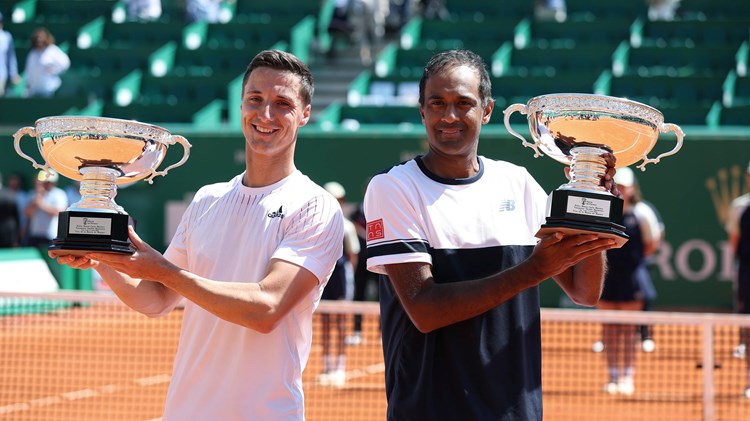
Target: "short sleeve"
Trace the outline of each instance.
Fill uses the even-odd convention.
[[[331,195],[317,195],[307,202],[295,212],[284,218],[284,231],[281,243],[271,257],[291,262],[305,268],[314,274],[318,279],[320,284],[326,282],[332,273],[335,262],[343,253],[343,242],[344,232],[342,211],[337,201]]]
[[[384,266],[388,264],[419,262],[432,263],[428,248],[422,217],[411,204],[416,202],[418,198],[409,197],[403,188],[393,179],[384,173],[373,178],[368,185],[364,201],[364,208],[367,225],[367,269],[373,272],[385,274]]]

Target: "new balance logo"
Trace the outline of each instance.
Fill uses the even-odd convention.
[[[499,210],[501,212],[510,211],[514,211],[515,209],[515,200],[509,199],[504,199],[506,200],[501,200]]]
[[[284,206],[280,206],[278,210],[274,212],[270,212],[266,215],[270,218],[274,218],[278,217],[279,218],[283,218],[284,216],[282,208]]]

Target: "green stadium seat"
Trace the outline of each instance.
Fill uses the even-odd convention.
[[[46,27],[54,37],[57,45],[67,42],[71,45],[75,45],[78,29],[78,25],[72,25],[68,23],[54,22],[46,22],[42,23],[34,22],[30,22],[14,23],[7,17],[3,28],[11,33],[13,37],[15,47],[27,50],[31,48],[30,37],[34,30],[40,27]]]
[[[525,103],[531,98],[542,95],[556,93],[594,93],[594,84],[598,74],[584,73],[568,73],[558,75],[554,77],[535,75],[524,76],[512,75],[492,78],[492,94],[495,101],[495,109],[500,110],[514,103]],[[502,120],[502,113],[493,113],[492,121],[496,122]]]
[[[708,45],[738,48],[741,43],[749,39],[750,16],[746,15],[706,20],[656,21],[640,20],[632,26],[631,43],[634,46],[689,46]]]
[[[691,76],[675,77],[664,75],[649,77],[642,77],[635,75],[622,75],[624,76],[611,78],[609,93],[610,95],[627,98],[653,106],[657,108],[671,106],[688,106],[692,104],[697,105],[709,106],[722,98],[722,85],[725,78],[721,76]]]
[[[669,123],[676,124],[680,126],[685,126],[694,125],[705,126],[709,125],[709,120],[711,119],[711,115],[716,103],[705,102],[697,103],[685,103],[675,104],[663,103],[656,107],[663,115],[665,123]]]
[[[417,106],[344,106],[341,108],[340,123],[350,120],[357,121],[360,125],[365,124],[410,124],[421,125],[421,116]]]
[[[274,21],[281,17],[287,17],[292,18],[297,21],[307,15],[317,15],[320,7],[320,2],[312,1],[286,0],[277,0],[265,2],[256,0],[236,0],[235,16],[235,20],[240,22],[247,21],[258,21],[259,18],[272,18]]]
[[[630,35],[630,28],[634,20],[630,17],[610,17],[601,18],[591,21],[569,21],[563,22],[541,21],[535,21],[531,24],[530,33],[531,43],[541,47],[563,47],[572,48],[582,45],[606,45],[614,47],[624,40],[628,39]]]
[[[123,107],[110,103],[105,103],[102,114],[108,117],[126,119],[131,119],[152,124],[158,124],[181,123],[186,124],[193,123],[194,116],[210,103],[210,101],[203,101],[199,102],[182,102],[168,106],[161,104],[142,104],[134,103]]]
[[[658,47],[654,46],[643,46],[639,48],[630,48],[627,53],[627,58],[623,64],[625,72],[646,76],[666,75],[671,76],[704,75],[719,75],[724,76],[731,70],[736,67],[735,55],[737,51],[737,47],[724,45],[703,45],[691,47],[685,46]]]
[[[205,76],[173,76],[157,77],[146,74],[142,76],[139,94],[136,98],[136,102],[145,105],[159,104],[172,106],[185,102],[191,102],[206,103],[214,99],[227,99],[228,85],[240,72],[232,72]]]
[[[686,17],[699,18],[710,20],[726,17],[729,18],[741,16],[750,17],[750,2],[739,0],[681,0],[680,5],[680,14]]]
[[[98,100],[111,101],[113,97],[113,85],[127,74],[123,71],[95,75],[68,71],[61,75],[62,84],[56,93],[56,97],[75,97],[84,98],[89,101]]]
[[[353,106],[343,105],[339,102],[334,102],[322,110],[316,123],[320,128],[326,131],[335,130],[341,130],[356,131],[364,127],[372,129],[380,127],[409,126],[421,125],[421,116],[416,105],[381,106],[377,105],[367,105]]]
[[[391,75],[382,77],[372,76],[369,72],[365,72],[351,83],[348,93],[348,105],[357,106],[363,105],[390,106],[408,105],[415,106],[418,102],[419,76],[407,75]]]
[[[646,1],[602,1],[600,2],[588,0],[565,0],[568,20],[594,20],[602,18],[620,17],[635,18],[639,16],[645,16],[647,12],[647,5]]]
[[[486,63],[490,63],[493,55],[499,46],[494,43],[475,43],[470,46],[466,46],[459,42],[441,44],[441,48],[430,48],[426,46],[420,46],[410,49],[406,49],[396,48],[394,57],[390,57],[386,60],[392,60],[392,63],[382,63],[390,69],[382,73],[379,68],[382,57],[380,55],[376,61],[376,70],[378,74],[384,76],[387,74],[397,75],[405,77],[415,77],[418,79],[421,77],[424,67],[432,56],[441,51],[452,49],[469,48],[484,59]]]
[[[67,1],[55,0],[35,0],[35,14],[27,19],[39,24],[48,25],[58,23],[64,23],[72,25],[73,27],[82,22],[87,22],[99,16],[109,16],[117,0],[71,0]]]
[[[186,24],[183,22],[126,22],[120,23],[106,22],[104,27],[102,39],[97,46],[103,48],[124,49],[138,47],[152,47],[157,48],[171,41],[182,39],[182,32]]]
[[[531,16],[533,13],[533,0],[510,0],[498,1],[476,0],[446,0],[445,4],[448,11],[451,15],[461,18],[490,17],[504,16],[519,19],[525,16]]]
[[[720,126],[744,126],[746,127],[750,126],[750,104],[744,104],[746,105],[741,105],[729,107],[725,107],[721,110],[720,119]]]
[[[215,73],[231,72],[242,73],[251,61],[253,56],[263,49],[269,48],[269,45],[252,45],[248,44],[245,48],[239,49],[232,47],[207,48],[207,47],[191,50],[184,48],[178,48],[176,51],[172,73],[178,76],[192,75],[197,76],[209,76]]]
[[[504,14],[500,16],[494,16],[478,20],[466,18],[447,21],[437,20],[424,20],[421,25],[419,40],[416,45],[424,45],[433,49],[440,48],[439,44],[451,41],[458,41],[463,44],[465,48],[474,49],[478,45],[491,45],[497,48],[505,41],[512,40],[514,36],[514,29],[521,19]]]
[[[582,72],[590,74],[598,74],[612,66],[612,56],[615,49],[612,45],[601,44],[589,45],[585,44],[570,48],[557,48],[553,47],[545,48],[534,45],[521,49],[513,49],[509,43],[506,48],[508,56],[503,65],[503,74],[524,76],[528,75],[553,77],[558,74]],[[493,62],[493,74],[496,75]]]
[[[37,119],[50,116],[62,115],[72,108],[80,108],[86,105],[87,101],[86,97],[64,97],[42,98],[30,98],[4,97],[0,99],[0,116],[0,124],[10,126],[33,126]]]
[[[161,0],[162,14],[159,20],[162,21],[184,21],[186,17],[186,8],[184,0]]]
[[[729,104],[733,107],[740,106],[745,106],[750,105],[750,77],[747,76],[743,77],[736,77],[731,95],[732,95],[731,104]]]
[[[258,22],[250,24],[243,22],[230,22],[223,24],[209,24],[204,45],[209,48],[229,48],[244,49],[259,46],[265,46],[265,48],[269,48],[274,44],[281,40],[289,40],[290,36],[290,28],[299,21],[297,18],[292,18],[280,17],[267,22]]]
[[[148,58],[159,46],[152,44],[146,44],[144,45],[134,45],[127,48],[103,48],[99,46],[89,49],[71,48],[68,53],[71,61],[71,65],[70,72],[96,76],[111,73],[119,73],[128,72],[136,69],[140,69],[144,70],[148,68]]]

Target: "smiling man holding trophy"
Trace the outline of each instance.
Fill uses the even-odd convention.
[[[198,189],[163,255],[139,238],[132,226],[127,229],[134,253],[90,252],[80,255],[58,255],[58,249],[50,252],[62,264],[81,269],[95,268],[116,295],[132,309],[150,317],[165,316],[177,308],[183,309],[181,331],[162,420],[223,420],[227,419],[304,420],[304,396],[301,376],[310,354],[313,316],[337,259],[342,255],[343,221],[341,208],[336,199],[295,167],[294,160],[298,131],[309,122],[314,88],[312,75],[306,64],[292,54],[277,50],[258,52],[244,72],[240,101],[230,105],[240,109],[242,141],[245,147],[245,170],[224,182],[210,183]],[[96,164],[106,181],[93,181],[92,189],[111,184],[110,165],[126,160],[114,152],[123,151],[125,159],[138,151],[150,150],[151,142],[133,149],[128,135],[106,149],[113,154]],[[149,158],[118,167],[124,173],[151,174]]]

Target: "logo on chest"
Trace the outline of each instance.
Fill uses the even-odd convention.
[[[504,199],[500,201],[499,210],[500,212],[513,211],[516,209],[515,200],[511,199]]]
[[[281,205],[277,211],[270,212],[266,215],[270,218],[282,218],[284,217],[283,210]]]

